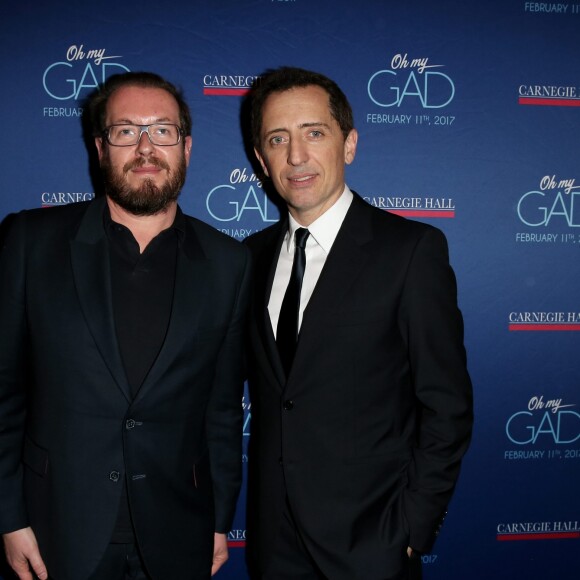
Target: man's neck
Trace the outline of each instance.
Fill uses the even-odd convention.
[[[333,196],[327,199],[323,204],[307,209],[299,208],[288,206],[288,212],[300,227],[308,228],[323,215],[333,208],[335,208],[337,204],[346,194],[346,185],[343,183],[341,190]],[[353,197],[349,190],[348,196],[349,198],[348,205]]]
[[[177,202],[172,202],[162,211],[153,215],[135,215],[125,210],[107,196],[106,200],[109,208],[112,221],[123,225],[129,229],[137,242],[142,253],[150,242],[154,238],[162,231],[171,227],[174,221],[177,209]]]

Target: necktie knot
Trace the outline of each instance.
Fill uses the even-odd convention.
[[[306,243],[307,239],[310,234],[309,230],[305,228],[298,228],[295,232],[295,246],[302,249],[305,248]]]

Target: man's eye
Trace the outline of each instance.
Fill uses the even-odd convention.
[[[275,136],[277,137],[272,137],[270,141],[272,145],[277,145],[283,143],[283,138],[279,136]]]
[[[176,127],[168,125],[161,125],[153,127],[155,135],[162,137],[174,137],[177,133]]]
[[[319,137],[323,136],[323,135],[322,131],[318,130],[314,130],[311,132],[311,136],[316,138]]]

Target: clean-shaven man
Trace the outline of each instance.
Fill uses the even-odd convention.
[[[277,224],[248,238],[255,269],[250,326],[252,423],[248,515],[248,556],[254,576],[261,579],[396,580],[421,577],[420,554],[431,550],[458,478],[461,460],[469,444],[472,424],[472,395],[463,342],[463,322],[457,306],[455,278],[448,261],[447,243],[440,230],[372,208],[345,184],[344,167],[355,159],[357,137],[350,105],[337,84],[319,73],[284,66],[264,74],[251,94],[252,133],[256,155],[288,211]]]

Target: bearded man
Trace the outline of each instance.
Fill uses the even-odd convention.
[[[177,203],[191,155],[191,115],[177,87],[153,73],[128,73],[111,77],[91,100],[90,112],[106,195],[95,200],[57,208],[23,211],[13,217],[0,252],[0,526],[8,562],[19,578],[44,580],[207,579],[227,560],[226,535],[232,523],[241,481],[242,390],[243,384],[242,334],[248,296],[249,252],[245,247],[194,218],[184,215]]]

